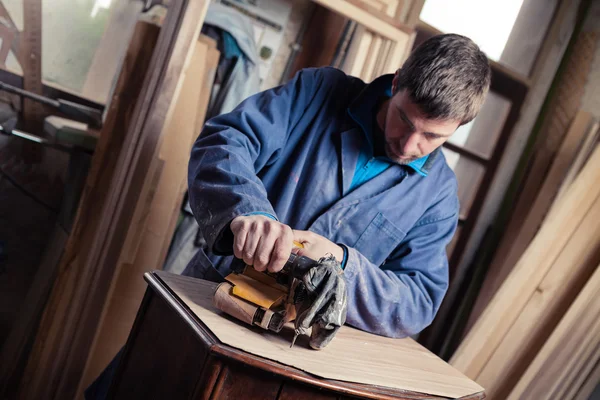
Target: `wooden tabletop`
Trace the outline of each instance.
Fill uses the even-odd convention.
[[[484,399],[483,388],[465,376],[435,355],[411,339],[392,339],[370,334],[347,326],[341,328],[334,339],[325,349],[318,351],[308,348],[308,338],[300,337],[293,348],[289,348],[293,334],[293,327],[285,326],[283,331],[277,334],[244,324],[222,313],[213,306],[212,297],[216,283],[159,271],[144,275],[150,286],[173,306],[204,341],[210,342],[211,352],[296,380],[345,393],[373,398],[396,398],[400,395],[406,398],[422,399],[443,398]],[[412,397],[405,397],[411,392]]]

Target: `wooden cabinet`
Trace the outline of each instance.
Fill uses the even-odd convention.
[[[113,399],[155,398],[160,399],[301,399],[308,398],[313,400],[358,398],[363,399],[446,399],[451,397],[434,396],[408,390],[323,379],[290,366],[249,353],[223,343],[217,338],[191,309],[195,306],[189,297],[178,294],[163,278],[176,275],[155,272],[144,275],[149,285],[115,375],[110,393]],[[347,360],[340,360],[339,369],[354,361],[352,355],[348,353]],[[461,399],[480,399],[484,397],[483,392],[478,392]],[[189,290],[204,290],[207,286],[200,285]],[[384,364],[390,360],[379,360]]]

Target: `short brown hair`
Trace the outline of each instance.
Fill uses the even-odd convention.
[[[411,99],[430,119],[452,119],[461,121],[461,125],[469,122],[475,118],[483,103],[489,89],[491,78],[491,71],[487,57],[471,39],[457,34],[441,34],[426,40],[413,51],[398,72],[398,79],[397,90],[406,89]]]

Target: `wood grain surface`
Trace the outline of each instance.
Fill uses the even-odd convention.
[[[324,378],[386,387],[454,398],[483,393],[483,388],[411,339],[392,339],[374,335],[345,326],[339,332],[327,348],[321,351],[309,349],[307,337],[300,337],[293,348],[289,348],[293,332],[292,326],[286,326],[280,334],[275,334],[259,329],[253,329],[220,313],[212,304],[212,297],[216,284],[200,280],[159,271],[153,273],[164,281],[172,291],[212,332],[223,343],[250,353],[291,366]]]

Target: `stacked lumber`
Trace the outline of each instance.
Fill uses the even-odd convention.
[[[163,139],[159,152],[152,162],[151,172],[145,178],[145,189],[137,200],[133,220],[128,229],[109,294],[104,306],[103,317],[95,334],[95,338],[79,388],[80,394],[91,384],[125,343],[130,331],[146,288],[145,282],[140,278],[144,272],[161,269],[167,254],[168,248],[175,230],[180,209],[187,186],[187,171],[188,155],[203,125],[220,53],[214,40],[201,34],[193,51],[191,62],[182,74],[183,84],[173,102],[162,133]]]
[[[600,301],[597,295],[600,284],[600,228],[600,148],[593,139],[573,140],[575,128],[595,138],[597,125],[592,124],[592,130],[588,129],[590,120],[581,113],[573,124],[562,147],[575,146],[578,150],[574,151],[569,163],[562,164],[563,179],[556,179],[557,171],[550,172],[543,187],[550,185],[550,178],[554,179],[554,193],[560,192],[553,204],[544,204],[549,211],[534,238],[451,359],[451,364],[484,387],[489,399],[571,399],[582,398],[593,389],[600,359]],[[531,212],[537,212],[534,205]]]
[[[469,327],[473,324],[498,288],[506,278],[533,238],[552,205],[557,203],[553,200],[563,194],[581,168],[583,163],[589,155],[598,137],[598,123],[589,112],[580,111],[576,114],[570,125],[546,175],[526,213],[515,214],[510,222],[506,232],[499,245],[470,318]]]
[[[164,22],[158,31],[148,23],[138,22],[116,85],[90,169],[72,232],[69,237],[52,285],[19,388],[18,398],[62,399],[75,397],[99,324],[99,317],[106,311],[105,307],[130,225],[134,221],[138,199],[145,196],[153,186],[146,181],[149,174],[160,182],[160,163],[154,162],[161,149],[166,128],[174,113],[173,103],[183,91],[185,73],[193,57],[193,52],[208,6],[208,1],[171,0]]]
[[[371,19],[367,17],[359,18],[353,18],[359,25],[347,34],[351,36],[344,61],[340,66],[347,74],[361,78],[364,82],[369,82],[381,75],[395,72],[401,65],[409,53],[414,39],[414,32],[401,22],[402,15],[404,11],[402,2],[398,0],[346,0],[338,3],[347,3],[348,10],[346,15],[354,15],[365,14],[374,19],[375,23],[371,23]],[[388,29],[380,29],[386,24],[390,25]],[[317,0],[321,4],[323,0]]]

